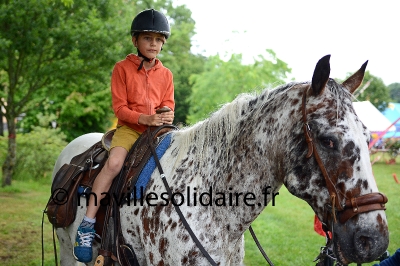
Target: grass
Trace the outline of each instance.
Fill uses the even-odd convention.
[[[0,189],[0,204],[1,208],[0,215],[0,261],[2,261],[2,265],[41,265],[41,226],[42,212],[47,202],[50,192],[50,183],[29,182],[13,181],[12,186]],[[45,215],[44,235],[46,260],[44,265],[55,265],[53,257],[52,236],[52,229]]]
[[[253,224],[253,228],[271,260],[278,266],[295,265],[316,265],[312,261],[318,254],[320,247],[324,245],[324,238],[315,233],[313,227],[314,214],[309,206],[303,201],[291,195],[286,189],[282,187],[280,194],[276,197],[275,206],[268,206]],[[3,265],[11,265],[16,266],[41,264],[41,224],[42,212],[49,197],[50,183],[26,182],[14,181],[12,186],[0,189],[0,202],[1,206],[0,219],[0,260]],[[389,221],[390,239],[389,251],[392,253],[400,247],[400,211],[399,200],[400,184],[396,184],[391,174],[396,172],[400,180],[400,171],[399,162],[395,165],[388,165],[383,162],[374,163],[373,169],[379,189],[388,196],[389,200],[386,213]],[[245,265],[267,265],[248,232],[245,233],[246,247]],[[45,265],[54,265],[51,226],[45,216],[44,236],[45,244]]]

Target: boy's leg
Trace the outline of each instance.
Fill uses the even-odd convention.
[[[100,206],[100,200],[105,197],[105,194],[102,195],[102,193],[107,193],[111,186],[113,180],[115,176],[117,176],[122,168],[122,166],[128,153],[127,149],[120,147],[113,147],[110,152],[109,157],[104,166],[95,180],[91,191],[97,195],[97,203],[96,201],[96,197],[90,195],[89,204],[86,213],[86,217],[94,219]]]
[[[113,147],[110,152],[109,157],[93,184],[92,191],[97,197],[91,195],[89,199],[89,205],[87,209],[86,214],[81,224],[78,228],[74,250],[74,255],[77,260],[81,262],[90,262],[92,259],[92,242],[95,235],[94,226],[96,214],[100,206],[100,201],[110,189],[114,177],[117,176],[121,169],[128,152],[125,148],[119,147]]]

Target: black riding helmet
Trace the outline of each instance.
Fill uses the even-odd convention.
[[[170,35],[170,27],[167,19],[164,14],[160,12],[153,9],[149,9],[141,12],[133,19],[131,27],[131,35],[133,36],[137,35],[142,32],[152,32],[159,33],[164,35],[167,40]],[[142,69],[144,61],[151,62],[155,58],[148,58],[141,53],[139,49],[137,49],[138,56],[145,58],[144,59],[139,66],[138,70]]]
[[[133,19],[131,27],[131,33],[132,37],[135,33],[146,32],[153,32],[160,33],[164,35],[167,40],[170,35],[170,27],[167,19],[165,15],[160,12],[153,9],[149,9],[141,12]]]

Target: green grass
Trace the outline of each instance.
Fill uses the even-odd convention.
[[[325,238],[314,232],[314,214],[308,204],[290,194],[284,186],[280,191],[280,195],[276,197],[275,206],[268,206],[263,212],[254,222],[252,226],[257,235],[261,244],[269,257],[275,265],[283,266],[302,265],[316,265],[312,262],[318,254],[320,247],[325,244]],[[395,183],[392,173],[397,173],[398,179],[400,179],[400,166],[398,162],[396,165],[389,165],[383,162],[378,162],[373,165],[374,174],[380,191],[388,196],[389,200],[386,212],[388,219],[390,235],[389,238],[390,241],[388,249],[392,255],[400,246],[400,205],[399,201],[400,189],[400,184]],[[267,265],[253,240],[249,232],[245,232],[245,265]],[[363,266],[373,265],[373,263],[366,264]]]
[[[316,265],[312,261],[318,254],[320,247],[324,245],[324,238],[315,233],[313,227],[314,215],[310,207],[303,201],[291,195],[285,188],[281,188],[280,193],[276,198],[275,206],[268,206],[253,224],[253,228],[271,260],[278,266],[307,265]],[[41,224],[42,212],[49,197],[50,183],[46,183],[14,181],[12,187],[0,188],[0,260],[2,265],[11,265],[16,266],[41,264]],[[382,162],[374,164],[373,169],[380,191],[386,194],[390,201],[387,205],[387,214],[389,222],[390,238],[389,251],[392,253],[400,247],[400,211],[399,200],[400,184],[395,183],[391,173],[396,172],[400,180],[400,171],[399,162],[395,165],[388,165]],[[246,247],[245,265],[267,265],[248,232],[245,233]],[[54,265],[51,227],[45,215],[45,265]],[[367,266],[372,264],[362,264]]]
[[[50,192],[50,183],[44,183],[24,181],[13,181],[12,186],[6,187],[0,189],[0,244],[0,260],[2,265],[41,265],[41,226],[42,212],[47,202]],[[55,265],[53,257],[52,236],[52,229],[45,215],[44,237],[45,245],[45,265]]]

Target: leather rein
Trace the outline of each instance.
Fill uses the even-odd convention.
[[[303,128],[306,141],[308,145],[308,152],[305,158],[309,159],[313,155],[321,171],[326,183],[330,198],[331,203],[327,206],[331,207],[332,225],[337,222],[337,216],[340,223],[344,224],[348,220],[358,214],[378,210],[386,210],[385,204],[388,200],[386,196],[379,192],[374,192],[359,196],[353,197],[349,199],[344,196],[345,200],[344,203],[336,187],[328,173],[322,161],[312,137],[311,136],[311,129],[307,121],[307,110],[306,108],[307,94],[311,86],[308,86],[304,91],[302,99],[302,114]],[[324,220],[322,222],[323,228],[330,243],[330,240],[327,227],[329,211],[327,211],[324,216]]]

